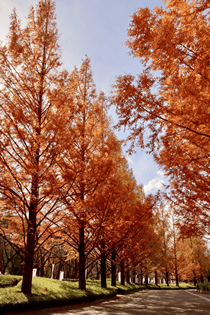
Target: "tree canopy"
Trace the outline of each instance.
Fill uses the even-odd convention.
[[[123,75],[118,77],[113,87],[112,96],[112,102],[116,107],[119,119],[118,128],[127,127],[131,131],[128,139],[132,141],[131,150],[135,143],[153,154],[156,162],[161,166],[171,185],[170,199],[177,205],[176,209],[182,214],[187,227],[200,233],[206,233],[209,229],[209,153],[210,123],[209,108],[209,38],[208,33],[210,28],[209,17],[209,6],[207,2],[199,1],[172,1],[168,0],[166,8],[156,7],[153,12],[148,8],[140,8],[133,15],[128,31],[127,45],[130,49],[130,53],[143,64],[144,70],[136,78],[131,75]]]

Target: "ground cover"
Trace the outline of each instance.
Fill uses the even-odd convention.
[[[0,288],[9,287],[16,285],[17,285],[17,284],[22,278],[22,276],[10,275],[0,275]]]
[[[169,288],[165,285],[161,284],[157,286],[151,284],[146,287],[145,285],[133,284],[127,284],[126,282],[124,287],[117,281],[117,287],[111,286],[111,279],[107,279],[107,289],[101,288],[100,280],[93,280],[87,279],[86,286],[86,291],[82,291],[78,289],[78,282],[62,281],[47,278],[37,277],[33,277],[32,286],[32,295],[26,295],[21,292],[21,288],[22,280],[15,286],[11,287],[0,288],[0,314],[7,312],[14,312],[33,309],[40,309],[42,308],[68,304],[73,304],[83,302],[92,301],[99,298],[106,298],[114,296],[118,293],[126,294],[141,290],[149,289],[153,290],[157,289],[188,289],[194,287],[188,284],[180,284],[180,288],[176,288],[172,283]],[[3,280],[5,282],[10,279],[16,279],[20,280],[23,276],[12,276],[7,275],[3,276],[0,276],[0,284]]]
[[[98,298],[105,298],[117,295],[118,288],[112,287],[108,282],[107,289],[100,288],[100,280],[87,280],[87,287],[86,291],[82,291],[78,289],[78,282],[61,281],[53,279],[38,277],[34,277],[32,283],[32,295],[26,295],[21,292],[21,288],[22,280],[15,287],[10,287],[0,288],[0,314],[7,312],[16,312],[26,310],[34,309],[38,309],[60,305],[78,303],[86,301],[91,301]]]
[[[207,283],[201,283],[197,284],[197,288],[200,290],[205,291],[210,291],[210,282],[205,282]]]
[[[173,283],[168,286],[166,285],[168,284],[159,284],[157,285],[153,284],[149,284],[147,287],[147,289],[156,290],[160,289],[165,290],[183,290],[192,289],[196,289],[196,285],[195,287],[194,285],[190,283],[181,282],[180,281],[179,286],[175,286],[177,285],[174,283]]]

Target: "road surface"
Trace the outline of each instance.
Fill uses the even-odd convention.
[[[146,290],[127,295],[118,295],[114,298],[101,300],[89,303],[83,303],[79,305],[73,305],[33,311],[17,313],[20,315],[75,315],[73,314],[82,315],[138,315],[136,314],[145,315],[173,315],[177,314],[190,315],[210,315],[210,295],[206,295],[198,293],[195,291],[192,292],[188,291],[174,291],[164,290],[158,291],[150,290]],[[11,312],[6,314],[12,314]]]

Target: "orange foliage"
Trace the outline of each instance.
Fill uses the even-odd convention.
[[[1,86],[0,99],[1,128],[0,133],[0,163],[1,171],[0,192],[3,197],[4,207],[0,209],[2,219],[9,223],[6,229],[1,224],[1,235],[8,240],[12,237],[14,247],[20,247],[25,264],[22,291],[30,294],[34,252],[38,243],[44,242],[52,232],[51,226],[54,221],[58,222],[61,218],[59,189],[64,183],[58,175],[58,162],[61,151],[61,140],[64,130],[64,111],[67,101],[63,92],[62,85],[67,73],[59,71],[60,63],[59,59],[58,34],[55,23],[55,5],[53,1],[43,1],[39,0],[36,11],[32,6],[29,12],[27,25],[22,30],[15,10],[11,16],[11,21],[7,44],[0,46],[0,64],[1,68],[0,77]]]
[[[119,120],[117,127],[128,126],[130,130],[130,135],[128,139],[132,140],[132,150],[136,140],[141,147],[147,147],[170,180],[171,192],[170,198],[177,205],[179,214],[183,216],[184,228],[189,227],[189,231],[204,233],[209,232],[209,205],[210,201],[209,188],[209,149],[210,127],[209,100],[209,31],[210,27],[209,20],[209,7],[206,1],[167,1],[166,9],[156,7],[153,12],[147,8],[137,10],[133,15],[128,32],[128,38],[127,45],[130,49],[133,56],[139,59],[146,69],[136,78],[130,75],[119,76],[113,88],[112,100],[117,109]]]

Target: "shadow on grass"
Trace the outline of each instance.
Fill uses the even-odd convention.
[[[15,286],[19,283],[18,282],[22,280],[22,276],[10,275],[0,275],[0,288],[3,288]]]
[[[79,286],[78,282],[70,282],[38,277],[33,278],[32,287],[32,294],[29,295],[21,293],[21,287],[22,281],[19,282],[17,286],[10,289],[6,288],[0,290],[0,314],[4,314],[6,312],[16,313],[31,310],[36,310],[60,306],[78,304],[85,302],[91,302],[98,299],[105,299],[114,297],[117,294],[122,294],[124,295],[143,290],[180,290],[184,288],[172,286],[167,288],[167,285],[159,285],[149,284],[146,288],[146,285],[132,284],[134,283],[128,284],[126,282],[124,287],[117,281],[117,287],[111,286],[111,281],[107,278],[107,289],[101,288],[100,281],[98,280],[87,280],[86,285],[86,291],[79,290],[78,287]],[[185,289],[189,289],[188,285]]]
[[[1,295],[0,304],[0,314],[2,314],[10,312],[14,313],[32,310],[37,310],[46,308],[50,308],[60,306],[78,304],[84,302],[90,302],[100,298],[109,298],[115,296],[117,292],[117,288],[111,287],[103,290],[100,286],[100,282],[95,282],[87,281],[87,291],[82,291],[78,289],[78,283],[68,283],[65,281],[54,280],[43,278],[36,277],[36,279],[33,279],[32,291],[32,295],[23,294],[21,291],[21,282],[12,291],[7,290],[4,294]]]

